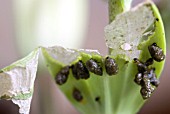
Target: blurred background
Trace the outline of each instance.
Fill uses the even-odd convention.
[[[108,23],[108,11],[107,0],[0,0],[0,65],[0,69],[25,56],[35,48],[40,45],[45,46],[61,45],[70,48],[85,48],[96,49],[100,51],[103,55],[107,54],[107,48],[104,42],[104,33],[103,29]],[[40,66],[35,83],[35,89],[31,106],[30,114],[79,114],[71,105],[62,94],[56,87],[56,85],[49,75],[49,73]],[[169,92],[170,84],[170,78],[168,77],[170,65],[170,48],[169,50],[170,41],[169,36],[170,38],[170,0],[154,0],[160,10],[165,26],[167,42],[167,51],[165,68],[162,74],[161,79],[161,83],[157,90],[154,94],[147,102],[138,114],[170,114],[170,90]],[[0,100],[0,114],[18,114],[18,107],[10,101]],[[134,0],[133,5],[137,4],[143,0]]]

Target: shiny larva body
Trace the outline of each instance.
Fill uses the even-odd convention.
[[[146,60],[145,65],[148,66],[153,64],[154,63],[153,58],[148,58],[150,59]]]
[[[135,58],[134,59],[135,64],[137,64],[138,72],[143,73],[146,71],[147,71],[147,65],[146,67],[145,63],[141,62],[139,59]]]
[[[117,74],[119,69],[118,70],[118,66],[116,62],[113,58],[107,57],[106,57],[105,61],[105,65],[106,71],[108,75],[113,75]]]
[[[87,79],[91,76],[90,75],[88,70],[82,61],[81,60],[79,61],[74,65],[72,65],[71,69],[72,67],[72,70],[73,76],[77,79]]]
[[[163,61],[165,58],[165,56],[163,51],[159,46],[158,47],[156,43],[151,44],[153,45],[148,46],[148,49],[152,58],[156,61],[159,62]]]
[[[93,59],[91,59],[87,61],[86,64],[87,69],[91,72],[97,75],[103,76],[101,75],[103,75],[103,72],[102,67]]]
[[[74,88],[73,91],[72,95],[75,100],[79,102],[83,100],[83,97],[80,91],[76,88]]]
[[[151,77],[156,77],[156,76],[155,72],[154,74],[155,68],[150,68],[152,69],[148,69],[147,74],[149,79],[153,78]]]
[[[148,74],[144,74],[141,86],[146,88],[147,91],[153,92],[154,88],[152,87],[150,79],[148,78]]]
[[[141,95],[142,95],[143,99],[147,99],[150,98],[152,93],[149,91],[147,91],[145,87],[142,87],[140,91]]]
[[[151,94],[154,92],[155,88],[153,86],[157,87],[159,85],[159,81],[156,77],[155,70],[155,68],[149,66],[152,65],[154,63],[153,58],[149,58],[149,59],[145,61],[147,62],[143,62],[136,58],[134,58],[134,63],[137,64],[138,72],[135,76],[134,82],[139,85],[141,86],[141,88],[140,92],[143,98],[143,99],[147,99],[150,98]]]
[[[138,73],[135,75],[135,79],[134,80],[136,84],[140,85],[143,77],[142,74],[143,73]]]
[[[56,83],[60,85],[64,84],[64,82],[65,84],[68,78],[69,72],[70,67],[68,66],[66,66],[62,68],[57,74],[55,78]]]
[[[160,82],[156,77],[152,77],[150,80],[152,85],[158,87],[160,83]]]

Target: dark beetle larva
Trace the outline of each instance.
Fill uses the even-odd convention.
[[[153,93],[154,89],[151,84],[150,81],[150,79],[146,76],[148,75],[144,75],[143,78],[141,86],[142,86],[141,91],[140,91],[143,98],[143,99],[147,99],[150,98],[151,94]]]
[[[136,58],[134,58],[134,62],[137,64],[138,70],[140,73],[144,73],[147,69],[147,67],[144,63],[140,61]]]
[[[147,74],[149,79],[153,78],[151,77],[156,77],[156,76],[155,72],[154,74],[155,68],[150,68],[152,69],[148,69]]]
[[[138,68],[138,72],[135,76],[135,80],[134,78],[135,83],[141,86],[141,88],[140,92],[143,98],[143,99],[147,99],[150,98],[151,94],[154,92],[155,88],[152,86],[156,86],[156,88],[159,84],[159,80],[157,79],[156,78],[156,74],[154,73],[155,69],[156,68],[148,67],[153,64],[154,60],[153,62],[153,58],[149,58],[145,63],[141,61],[136,58],[134,58],[135,65],[136,63]]]
[[[66,66],[62,68],[57,74],[55,78],[56,83],[60,85],[64,84],[67,80],[68,78],[69,72],[69,68],[71,67],[68,66]]]
[[[55,79],[57,84],[61,85],[64,84],[67,80],[68,76],[64,74],[58,73]]]
[[[77,101],[79,101],[79,102],[83,100],[83,97],[81,93],[78,89],[74,88],[73,91],[72,96],[73,94],[73,98]]]
[[[145,87],[142,87],[140,91],[141,95],[142,95],[143,99],[147,99],[150,98],[150,97],[152,93],[149,91],[147,91]]]
[[[80,78],[77,74],[77,65],[72,65],[71,68],[72,68],[72,72],[73,76],[77,79],[81,79]]]
[[[155,76],[151,78],[150,81],[152,85],[158,87],[158,86],[160,83],[160,82]]]
[[[88,70],[82,61],[81,60],[79,61],[74,65],[72,66],[72,70],[73,76],[77,79],[87,79],[91,76],[90,75]]]
[[[140,85],[143,77],[142,78],[142,73],[137,73],[134,80],[136,84]]]
[[[154,74],[155,68],[152,68],[148,70],[148,78],[149,78],[152,85],[158,87],[158,86],[160,82],[156,77],[156,76],[155,72]]]
[[[159,62],[164,60],[165,58],[165,56],[163,51],[159,46],[158,47],[156,43],[151,44],[153,45],[148,46],[148,49],[152,58],[156,61]]]
[[[145,63],[146,66],[152,65],[154,63],[153,58],[149,58]]]
[[[91,59],[87,61],[86,64],[87,69],[91,72],[95,74],[103,76],[101,75],[103,75],[103,71],[102,68],[95,60]]]
[[[108,57],[107,56],[105,60],[105,64],[106,72],[110,75],[114,75],[118,73],[118,66],[116,62],[113,58]]]
[[[148,74],[144,74],[143,78],[143,82],[142,82],[141,86],[146,88],[146,90],[151,92],[151,94],[154,90],[154,89],[151,84],[150,80],[147,75]]]

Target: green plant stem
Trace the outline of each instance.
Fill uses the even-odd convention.
[[[132,0],[110,0],[108,1],[109,11],[109,23],[110,23],[114,20],[117,15],[125,11],[129,10],[131,6]]]
[[[123,12],[123,10],[122,1],[120,0],[110,0],[108,1],[109,11],[109,23],[110,23],[115,19],[116,15],[117,15]]]

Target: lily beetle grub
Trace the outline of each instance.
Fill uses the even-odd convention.
[[[134,62],[137,64],[138,70],[141,74],[142,73],[146,71],[147,70],[147,66],[142,62],[136,58],[134,58]]]
[[[64,84],[64,82],[65,84],[68,78],[69,72],[69,66],[66,66],[62,68],[57,74],[55,78],[56,83],[60,85]]]
[[[154,89],[151,84],[150,80],[147,76],[147,75],[148,74],[144,75],[143,79],[143,83],[140,85],[143,87],[148,91],[152,92],[151,93],[155,90]]]
[[[91,76],[90,75],[88,70],[82,61],[81,60],[79,61],[74,65],[72,65],[71,69],[72,67],[72,70],[73,76],[77,79],[87,79]]]
[[[143,99],[147,99],[150,98],[152,93],[151,92],[146,90],[146,88],[142,87],[140,91],[141,95],[142,95]]]
[[[107,57],[106,57],[105,61],[105,65],[106,71],[108,75],[114,75],[118,73],[118,66],[116,62],[113,58]]]
[[[158,87],[160,83],[160,82],[156,77],[152,77],[151,80],[150,80],[152,85]]]
[[[148,49],[152,58],[156,61],[159,62],[163,61],[165,58],[165,56],[163,51],[159,46],[158,47],[156,43],[151,44],[153,45],[148,46]]]
[[[156,77],[156,76],[155,72],[154,74],[155,68],[150,68],[152,69],[148,69],[147,74],[149,79],[153,78],[151,77]]]
[[[155,68],[152,68],[148,70],[148,74],[147,74],[149,79],[150,79],[151,84],[154,86],[158,87],[158,86],[160,82],[156,77],[156,76],[155,72],[154,74]]]
[[[145,63],[146,66],[152,65],[154,63],[153,58],[149,58]]]
[[[135,79],[134,80],[136,84],[140,85],[143,77],[142,74],[143,73],[138,73],[135,75]]]
[[[145,62],[143,62],[139,60],[136,58],[134,58],[134,62],[136,63],[138,68],[138,72],[135,76],[134,82],[137,84],[141,86],[141,88],[140,92],[143,98],[143,99],[147,99],[150,98],[151,94],[154,92],[155,88],[153,86],[157,87],[159,84],[159,80],[156,78],[155,69],[156,68],[148,67],[154,63],[152,62],[154,62],[152,58],[150,58]]]
[[[103,71],[102,68],[95,60],[91,59],[87,61],[86,64],[87,69],[91,72],[97,75],[103,76],[101,75],[103,75]]]
[[[75,100],[79,102],[83,100],[83,97],[80,91],[76,88],[74,88],[73,91],[72,95]]]

